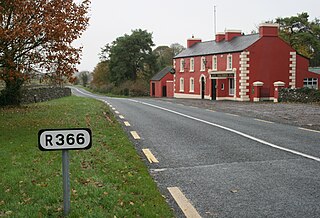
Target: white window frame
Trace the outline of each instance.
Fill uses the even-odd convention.
[[[185,60],[184,59],[180,59],[180,72],[184,72]]]
[[[181,92],[184,92],[184,78],[180,78],[180,86],[179,89],[180,87],[179,91]]]
[[[232,70],[232,54],[228,54],[227,57],[227,69],[225,70]]]
[[[218,60],[216,55],[215,54],[212,58],[212,70],[217,71],[217,60]]]
[[[229,87],[229,94],[230,96],[234,96],[235,90],[235,79],[234,78],[230,78],[228,79]]]
[[[192,76],[190,79],[189,90],[189,92],[194,92],[194,86],[195,82],[194,84],[194,79]]]
[[[318,78],[304,78],[303,85],[303,87],[305,87],[313,89],[318,89]]]
[[[190,72],[194,72],[194,58],[190,58]]]
[[[204,56],[202,57],[201,58],[200,71],[205,71],[206,65],[205,67],[204,60],[206,60],[206,58]]]

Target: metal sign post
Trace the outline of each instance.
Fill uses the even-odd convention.
[[[41,151],[47,151],[62,150],[62,163],[63,185],[63,202],[64,215],[66,216],[69,214],[71,206],[70,199],[70,189],[69,166],[69,155],[68,150],[89,149],[92,145],[92,134],[90,129],[86,128],[75,128],[71,129],[43,129],[38,132],[38,146]]]
[[[63,199],[64,205],[63,203],[64,214],[66,217],[69,213],[70,209],[70,188],[69,169],[69,157],[68,150],[63,150],[62,153],[62,163],[63,181]]]

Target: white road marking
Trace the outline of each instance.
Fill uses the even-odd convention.
[[[181,209],[187,218],[201,218],[201,217],[197,211],[190,202],[181,191],[178,187],[169,187],[167,188],[170,193]]]
[[[320,133],[320,131],[316,130],[308,129],[300,127],[297,129],[299,129],[312,132]]]
[[[279,146],[272,143],[270,143],[261,139],[256,138],[247,134],[230,128],[214,123],[204,120],[191,116],[185,114],[169,109],[165,108],[155,105],[147,103],[141,101],[137,102],[137,101],[135,102],[139,103],[152,107],[159,109],[176,114],[190,119],[194,120],[213,126],[229,131],[244,137],[268,146],[284,151],[307,158],[320,162],[320,158],[297,151]],[[131,99],[127,99],[130,101],[131,101]]]
[[[159,162],[152,153],[149,149],[142,149],[143,152],[147,158],[150,163],[159,163]]]
[[[210,109],[206,109],[206,111],[212,112],[216,112],[215,111]]]
[[[116,114],[120,114],[120,112],[119,111],[115,111]]]
[[[131,134],[133,138],[137,140],[141,138],[140,137],[137,133],[136,131],[130,131]]]
[[[225,113],[225,114],[236,117],[239,117],[239,115],[229,113]]]
[[[112,110],[116,110],[116,108],[112,107]]]
[[[151,171],[156,172],[162,172],[168,170],[165,168],[161,168],[163,169],[151,169]]]
[[[124,119],[124,116],[123,115],[119,115],[120,120],[121,119]]]
[[[258,119],[254,119],[254,120],[266,123],[273,124],[274,122],[264,120]]]
[[[131,126],[129,122],[128,121],[124,121],[125,126]]]

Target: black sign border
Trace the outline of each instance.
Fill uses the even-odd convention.
[[[38,131],[38,148],[42,151],[50,151],[67,150],[87,150],[91,148],[92,146],[92,132],[90,128],[61,128],[57,129],[42,129]],[[58,149],[46,149],[41,146],[40,141],[40,137],[43,132],[48,131],[58,131],[60,130],[64,130],[62,131],[69,130],[84,130],[88,132],[90,137],[90,141],[89,145],[84,148],[78,148]]]

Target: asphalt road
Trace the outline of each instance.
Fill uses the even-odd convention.
[[[141,139],[133,140],[137,150],[143,157],[160,189],[176,212],[177,217],[184,217],[193,208],[180,206],[169,191],[167,187],[177,187],[201,217],[320,217],[320,131],[309,131],[293,126],[275,123],[192,107],[151,99],[123,99],[98,96],[78,88],[73,89],[73,93],[80,96],[93,97],[108,103],[129,135],[130,131],[136,131]],[[141,149],[149,149],[159,163],[149,163]],[[124,126],[124,121],[130,122],[130,126]]]

